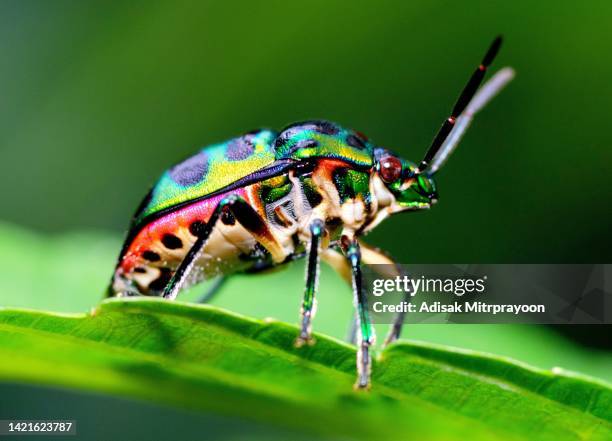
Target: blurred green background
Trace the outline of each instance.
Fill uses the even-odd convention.
[[[610,260],[610,168],[612,148],[608,126],[612,99],[612,36],[610,30],[612,6],[609,2],[452,2],[448,1],[316,2],[126,2],[4,1],[0,5],[0,83],[3,89],[0,110],[0,178],[2,219],[46,231],[99,228],[123,231],[140,199],[162,171],[202,146],[263,126],[279,129],[296,120],[324,117],[361,130],[381,145],[392,147],[413,160],[419,160],[465,82],[494,36],[501,32],[507,40],[493,69],[509,64],[517,70],[517,79],[478,117],[462,145],[438,177],[441,201],[431,212],[398,216],[379,228],[370,239],[406,262],[601,262]]]
[[[506,41],[492,70],[508,65],[515,67],[517,79],[477,117],[464,142],[438,176],[440,203],[429,212],[402,215],[385,222],[367,240],[391,252],[401,263],[611,262],[612,250],[610,165],[612,161],[612,136],[608,130],[612,92],[612,2],[452,2],[448,1],[148,2],[8,1],[0,1],[0,195],[0,299],[2,304],[81,312],[97,302],[111,273],[130,215],[161,171],[205,145],[232,137],[259,126],[279,129],[296,120],[324,118],[364,131],[375,143],[395,149],[408,159],[419,160],[465,82],[495,35],[502,33]],[[542,327],[418,325],[407,336],[510,355],[547,368],[557,364],[610,379],[610,352],[583,348]],[[299,264],[284,273],[232,281],[217,304],[247,314],[296,321],[303,274]],[[324,271],[316,329],[341,337],[350,315],[350,292],[334,274]],[[574,335],[606,347],[609,327],[575,328]],[[247,285],[253,294],[244,296]]]

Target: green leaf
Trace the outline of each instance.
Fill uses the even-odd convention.
[[[153,299],[107,300],[90,314],[66,315],[15,309],[0,310],[0,380],[55,385],[116,394],[249,419],[310,433],[314,437],[342,437],[352,439],[393,440],[411,437],[429,439],[517,439],[537,436],[538,439],[610,439],[612,435],[612,389],[603,382],[568,372],[539,370],[503,358],[418,343],[401,343],[383,351],[374,365],[373,386],[370,392],[353,391],[355,352],[352,347],[318,334],[316,346],[299,348],[292,346],[297,330],[283,323],[258,321],[231,314],[210,306],[196,306]]]
[[[64,233],[59,235],[39,234],[21,227],[0,222],[0,266],[2,273],[0,280],[0,305],[7,307],[28,308],[66,312],[85,312],[98,304],[109,281],[121,244],[118,235],[92,231]],[[412,339],[467,348],[512,357],[543,368],[560,366],[612,381],[612,353],[592,349],[573,343],[546,327],[534,325],[452,325],[419,324],[406,327],[404,334]],[[297,321],[303,287],[304,262],[296,262],[285,270],[261,275],[238,275],[230,279],[212,303],[217,306],[256,318],[273,317],[280,320],[293,323]],[[319,306],[314,326],[316,331],[340,338],[345,336],[352,313],[351,290],[340,277],[324,264],[320,280]],[[186,302],[197,297],[207,288],[198,284],[191,292],[181,293],[179,299]],[[377,326],[378,335],[384,335],[387,329],[383,326]]]

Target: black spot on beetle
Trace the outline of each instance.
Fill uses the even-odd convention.
[[[149,250],[145,250],[142,254],[142,257],[147,260],[151,262],[156,262],[160,260],[161,260],[161,258],[159,254],[155,252]]]
[[[160,268],[160,274],[158,278],[152,281],[149,285],[149,289],[155,292],[159,292],[163,290],[171,279],[172,277],[172,271],[168,268]]]
[[[317,124],[317,131],[320,133],[328,135],[336,135],[339,131],[338,127],[334,124],[328,121],[318,121]]]
[[[316,132],[329,135],[334,135],[339,132],[339,128],[333,123],[328,121],[322,120],[309,120],[295,123],[287,126],[280,131],[294,134],[301,131],[308,130],[316,131]]]
[[[146,273],[146,269],[143,267],[135,267],[134,270],[135,273]]]
[[[315,148],[320,145],[319,144],[317,140],[311,139],[306,139],[298,142],[294,148],[296,150],[300,149]]]
[[[274,143],[275,148],[279,148],[287,143],[298,134],[307,131],[312,131],[323,134],[332,136],[338,134],[340,129],[335,124],[328,121],[316,120],[311,121],[305,121],[292,124],[284,128],[276,139]],[[297,147],[293,146],[292,151],[293,151]],[[303,146],[298,147],[303,149]]]
[[[194,185],[201,181],[205,176],[208,170],[208,165],[209,159],[207,154],[202,151],[171,168],[168,173],[173,181],[182,186],[189,186]]]
[[[347,137],[347,144],[352,147],[359,149],[365,149],[366,147],[364,141],[360,138],[352,134]]]
[[[206,225],[206,223],[202,221],[196,220],[190,224],[189,229],[190,233],[194,236],[199,237],[203,232],[204,228]]]
[[[225,154],[226,159],[230,161],[237,161],[246,159],[252,155],[254,151],[254,147],[251,140],[252,136],[246,135],[236,139],[229,142]]]
[[[180,238],[172,234],[166,234],[162,237],[161,241],[164,246],[170,250],[179,249],[183,247],[183,244]]]

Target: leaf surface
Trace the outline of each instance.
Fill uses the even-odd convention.
[[[314,437],[379,440],[424,437],[428,439],[520,439],[537,435],[537,439],[610,439],[612,435],[612,391],[607,383],[567,372],[539,370],[504,358],[421,343],[403,343],[392,346],[380,354],[374,365],[373,386],[370,392],[353,391],[355,352],[352,347],[318,334],[316,345],[297,349],[292,345],[298,330],[287,324],[249,319],[209,306],[199,306],[153,299],[107,300],[90,314],[58,314],[16,309],[0,310],[0,380],[63,386],[142,399],[262,422],[309,433]]]

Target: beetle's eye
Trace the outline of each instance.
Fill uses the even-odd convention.
[[[397,158],[393,156],[386,156],[381,158],[379,162],[379,172],[381,177],[386,183],[390,183],[396,181],[400,177],[402,170],[402,166],[401,161]]]

